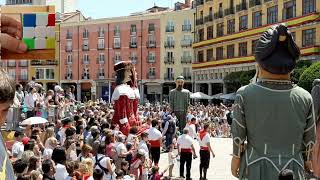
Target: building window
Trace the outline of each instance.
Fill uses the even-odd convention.
[[[98,49],[104,49],[105,48],[105,44],[104,39],[98,39]]]
[[[292,1],[285,2],[284,5],[283,13],[283,17],[284,21],[286,19],[294,18],[296,15],[296,4],[295,0],[290,0]]]
[[[199,29],[198,33],[199,37],[199,41],[203,41],[204,39],[204,29]]]
[[[258,12],[253,12],[253,28],[257,28],[256,27],[262,26],[262,12],[260,11],[256,11]]]
[[[184,22],[184,24],[182,26],[182,31],[186,32],[191,31],[191,21],[189,19],[185,19]]]
[[[131,25],[130,32],[131,35],[136,35],[137,29],[136,30],[136,25]]]
[[[239,21],[239,31],[246,30],[248,27],[248,16],[246,15],[242,16],[240,16]]]
[[[120,25],[116,25],[114,28],[114,36],[120,36]]]
[[[267,9],[267,23],[269,24],[276,23],[278,20],[278,6],[274,6]]]
[[[235,19],[231,19],[227,21],[227,34],[231,34],[235,32]]]
[[[20,80],[28,80],[28,69],[21,69],[20,74]]]
[[[121,47],[120,38],[114,38],[114,48],[120,48]]]
[[[71,32],[68,30],[67,29],[66,39],[72,39],[72,32]]]
[[[167,22],[166,31],[167,32],[174,32],[174,22],[171,20]]]
[[[149,71],[148,78],[153,79],[154,79],[156,75],[156,71],[155,68],[149,68]]]
[[[72,59],[72,54],[68,54],[67,57],[67,64],[72,64],[73,58]]]
[[[12,79],[16,79],[16,70],[14,69],[9,69],[8,72],[9,75]]]
[[[55,75],[54,70],[53,68],[36,68],[36,79],[42,80],[44,79],[49,80],[47,79],[53,80]]]
[[[302,46],[304,47],[308,46],[312,46],[315,45],[316,33],[316,29],[314,28],[312,29],[310,29],[302,31]]]
[[[155,31],[155,24],[151,23],[150,25],[149,23],[148,32],[151,33]]]
[[[208,28],[207,26],[207,40],[214,38],[213,37],[213,26],[209,26]]]
[[[90,59],[89,61],[89,55],[88,54],[84,54],[83,57],[83,64],[89,64]]]
[[[207,62],[215,60],[213,58],[213,49],[207,49]]]
[[[217,37],[220,37],[224,35],[224,30],[223,25],[224,27],[223,23],[219,23],[218,25],[217,23]]]
[[[198,54],[198,58],[197,56],[198,62],[202,63],[200,62],[204,62],[204,56],[203,51],[199,51]]]
[[[251,52],[252,50],[252,55],[256,54],[255,53],[256,45],[258,41],[259,40],[252,40],[252,47]]]
[[[98,64],[104,64],[105,62],[105,54],[103,53],[99,53],[98,62]]]
[[[169,80],[173,80],[174,79],[174,75],[173,68],[167,68],[167,73],[165,74],[165,78]]]
[[[247,42],[242,42],[244,43],[239,43],[239,57],[246,56],[247,56]]]
[[[234,47],[236,46],[232,45],[228,45],[227,48],[227,58],[234,58]]]
[[[86,67],[84,68],[83,69],[82,79],[90,79],[89,70],[90,69]]]
[[[148,62],[151,63],[155,63],[156,61],[156,57],[155,52],[151,51],[153,52],[148,52]]]
[[[137,57],[137,53],[135,52],[131,52],[130,55],[129,60],[130,58],[130,61],[134,64],[136,64],[138,59]]]
[[[114,63],[116,63],[120,61],[121,61],[121,53],[119,52],[115,52],[114,61]]]
[[[303,11],[303,15],[306,14],[311,13],[316,11],[316,0],[303,0],[302,5]]]
[[[89,39],[84,39],[83,41],[83,45],[82,50],[84,51],[88,51],[89,49]]]
[[[99,39],[100,38],[104,38],[105,31],[103,27],[99,27],[98,34]]]
[[[83,34],[83,38],[87,39],[89,37],[89,33],[88,29],[84,29]]]
[[[156,43],[155,36],[153,35],[148,35],[148,40],[147,45],[150,49],[152,47],[156,47]]]
[[[217,47],[216,50],[216,60],[220,60],[223,59],[223,47]]]
[[[136,48],[137,46],[137,37],[136,36],[132,36],[130,39],[130,48]]]

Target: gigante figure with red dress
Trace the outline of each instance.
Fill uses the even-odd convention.
[[[135,67],[133,65],[130,61],[122,61],[114,65],[114,70],[116,74],[116,87],[112,95],[112,102],[114,103],[113,107],[115,112],[112,121],[113,124],[117,124],[120,126],[120,130],[123,134],[128,135],[131,126],[140,126],[141,124],[139,119],[138,110],[139,99],[140,99],[139,91],[137,88]]]

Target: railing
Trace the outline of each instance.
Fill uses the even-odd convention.
[[[174,32],[174,26],[166,26],[166,32]]]
[[[174,57],[169,56],[165,56],[167,57],[164,57],[164,63],[167,64],[174,64]]]
[[[121,48],[121,44],[119,43],[117,43],[113,45],[113,49],[120,49]]]
[[[85,64],[89,64],[90,62],[89,58],[87,59],[82,59],[82,63]]]
[[[150,40],[152,41],[147,41],[146,44],[147,44],[147,48],[156,48],[156,41],[154,40]]]
[[[27,67],[28,65],[28,61],[20,61],[19,64],[20,67]]]
[[[146,58],[148,63],[155,63],[156,61],[156,56],[152,56],[148,55]]]
[[[196,19],[196,25],[200,25],[204,24],[203,18],[198,18],[200,19]]]
[[[148,33],[150,34],[155,32],[155,28],[148,28]]]
[[[8,61],[7,66],[10,67],[15,67],[16,66],[16,62],[14,61]]]
[[[66,38],[67,39],[69,40],[72,39],[72,33],[67,33]]]
[[[250,0],[249,3],[249,8],[259,5],[261,5],[261,0]]]
[[[65,65],[72,65],[72,61],[73,63],[72,59],[71,61],[66,60],[65,63]]]
[[[147,73],[148,78],[151,79],[155,79],[156,75],[156,73],[149,73],[151,72]]]
[[[216,19],[223,18],[223,12],[221,9],[221,11],[214,13],[214,18]]]
[[[49,65],[58,65],[58,61],[56,60],[46,60],[41,62],[45,62],[42,64]]]
[[[172,72],[172,74],[165,73],[164,76],[165,81],[166,80],[170,80],[173,81],[174,80],[174,76]]]
[[[241,3],[236,6],[236,10],[237,12],[245,10],[247,10],[247,3]]]
[[[209,14],[208,16],[205,16],[204,20],[205,22],[209,22],[213,21],[213,14]]]
[[[192,56],[182,56],[181,59],[181,63],[184,64],[192,63]]]
[[[89,49],[89,45],[84,45],[83,43],[82,47],[82,51],[88,51]]]
[[[70,80],[72,79],[72,73],[67,74],[65,75],[65,79]]]
[[[85,74],[87,75],[83,74],[82,76],[83,77],[81,78],[86,80],[90,79],[90,74]]]
[[[183,32],[187,32],[191,31],[191,24],[187,25],[182,25],[182,30]]]
[[[181,40],[181,47],[191,47],[192,45],[192,40]]]
[[[129,42],[129,47],[132,48],[137,48],[137,42]]]
[[[104,50],[105,48],[105,44],[97,44],[97,49],[100,50]]]
[[[105,64],[105,58],[104,57],[102,58],[97,57],[97,64]]]
[[[98,37],[100,38],[104,38],[105,34],[105,32],[103,31],[98,31]]]
[[[65,46],[65,51],[68,52],[72,52],[72,46]]]
[[[174,48],[175,44],[175,42],[173,41],[166,41],[164,45],[165,48]]]
[[[88,39],[89,37],[89,33],[90,32],[86,31],[84,32],[83,33],[83,39]]]
[[[130,61],[134,64],[137,64],[138,58],[135,56],[131,57],[129,57]]]
[[[192,78],[191,74],[181,74],[184,78],[186,80],[191,80],[191,76]]]
[[[105,79],[105,74],[103,73],[97,73],[97,79]]]
[[[26,74],[22,75],[20,73],[19,78],[19,80],[23,81],[27,81],[28,79],[28,75],[24,75]]]
[[[224,11],[225,16],[227,16],[231,14],[235,14],[235,8],[233,7],[226,9]]]

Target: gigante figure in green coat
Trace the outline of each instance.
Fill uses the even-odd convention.
[[[182,132],[186,125],[186,117],[188,109],[188,107],[190,103],[190,91],[186,89],[183,88],[184,82],[184,77],[182,76],[178,76],[176,80],[176,88],[170,91],[169,96],[169,101],[171,110],[177,117],[179,121],[179,131]]]
[[[242,180],[276,180],[282,170],[288,169],[293,171],[296,180],[304,180],[305,171],[311,171],[311,154],[316,136],[313,103],[310,93],[294,84],[290,81],[290,74],[294,68],[300,52],[290,33],[285,25],[280,24],[269,28],[260,38],[256,47],[255,58],[257,62],[257,73],[251,84],[240,88],[237,92],[233,114],[234,116],[232,124],[233,144],[233,156],[231,164],[232,174]]]

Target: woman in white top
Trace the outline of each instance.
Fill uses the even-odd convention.
[[[52,155],[52,160],[55,162],[56,166],[56,173],[54,175],[55,179],[58,180],[65,180],[69,175],[66,169],[65,162],[66,164],[66,153],[64,148],[63,147],[59,147],[54,149]]]
[[[104,155],[105,147],[105,146],[100,144],[98,148],[97,153],[94,157],[93,159],[94,163],[94,169],[101,169],[104,173],[103,180],[114,180],[116,176],[115,175],[110,158]]]

